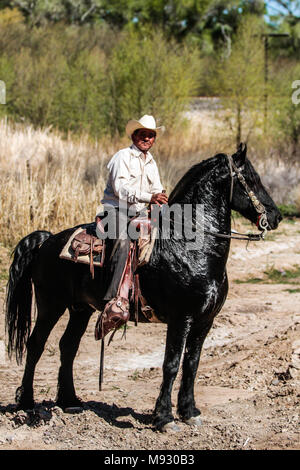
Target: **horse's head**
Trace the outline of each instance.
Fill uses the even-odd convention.
[[[240,144],[237,151],[229,160],[229,164],[231,168],[231,176],[232,180],[231,193],[231,207],[249,220],[254,223],[263,231],[263,225],[262,221],[267,222],[264,227],[269,230],[276,229],[282,217],[277,207],[263,185],[259,176],[246,156],[247,148],[246,144]]]

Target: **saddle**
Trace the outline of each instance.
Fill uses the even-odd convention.
[[[71,260],[75,262],[83,263],[89,265],[92,278],[94,278],[94,266],[103,267],[105,260],[105,241],[97,237],[96,233],[96,229],[103,233],[105,233],[100,216],[96,216],[96,228],[95,224],[91,224],[86,228],[80,227],[73,233],[61,252],[59,256],[63,259]],[[130,224],[141,233],[137,241],[137,261],[136,268],[140,267],[149,262],[150,257],[153,250],[154,243],[157,235],[157,228],[151,226],[151,220],[147,217],[138,217],[131,219]]]
[[[71,236],[67,243],[64,247],[59,256],[60,258],[74,261],[76,263],[78,262],[90,265],[90,270],[93,280],[94,278],[94,266],[103,267],[105,259],[105,241],[100,239],[92,233],[90,228],[85,228],[79,227]]]
[[[130,220],[130,224],[137,230],[139,230],[139,237],[137,241],[131,241],[129,252],[120,283],[117,297],[106,304],[104,311],[100,313],[96,324],[95,335],[96,340],[103,339],[109,331],[113,330],[115,331],[128,321],[129,317],[122,312],[129,311],[129,304],[128,300],[130,291],[131,295],[130,301],[134,306],[136,326],[138,321],[139,308],[148,321],[153,322],[159,322],[155,314],[142,295],[139,283],[139,277],[135,270],[149,262],[153,248],[157,233],[157,228],[151,226],[151,220],[147,217],[137,217]],[[89,224],[86,228],[80,227],[73,233],[64,247],[60,254],[60,258],[89,265],[92,277],[94,280],[94,266],[103,267],[105,260],[105,241],[96,236],[96,229],[103,233],[105,232],[101,220],[101,216],[96,216],[96,224]]]

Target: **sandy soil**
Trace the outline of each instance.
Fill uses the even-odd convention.
[[[202,427],[190,427],[178,421],[181,430],[176,433],[160,433],[152,428],[151,416],[162,378],[161,367],[163,360],[166,326],[157,324],[129,324],[126,341],[118,331],[112,344],[106,350],[104,384],[102,393],[98,391],[99,352],[101,346],[93,337],[96,315],[92,317],[75,362],[74,374],[77,393],[84,402],[83,411],[76,413],[65,413],[55,405],[56,381],[59,362],[58,343],[69,317],[65,314],[51,334],[44,353],[38,365],[34,383],[35,389],[36,409],[27,412],[14,410],[14,396],[16,387],[20,385],[23,367],[7,359],[5,349],[4,318],[1,314],[0,335],[0,449],[37,449],[140,450],[261,449],[299,449],[300,307],[300,279],[289,279],[285,270],[300,264],[300,221],[291,223],[285,222],[263,242],[251,244],[246,250],[246,242],[233,241],[228,266],[230,285],[228,298],[205,342],[195,386],[196,401],[202,412]],[[282,283],[269,282],[264,272],[274,266],[282,271]],[[2,279],[8,265],[8,252],[2,246],[0,254]],[[180,373],[172,394],[175,416]],[[5,280],[1,279],[1,304],[5,294]],[[252,278],[265,278],[265,282],[253,283]],[[235,280],[249,280],[243,284]]]

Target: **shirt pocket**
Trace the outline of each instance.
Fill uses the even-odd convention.
[[[135,160],[131,163],[130,168],[129,174],[130,178],[130,181],[133,182],[140,180],[142,173],[142,171],[138,160]]]
[[[155,181],[156,177],[155,168],[154,169],[153,165],[148,165],[148,169],[146,164],[145,170],[148,182],[152,185]]]

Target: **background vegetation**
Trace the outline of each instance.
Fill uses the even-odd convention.
[[[116,149],[129,144],[124,134],[125,123],[146,113],[154,115],[167,129],[154,151],[158,158],[164,184],[169,191],[190,164],[219,152],[233,152],[237,142],[248,142],[249,153],[263,175],[265,183],[278,203],[300,206],[299,163],[300,106],[292,102],[292,83],[300,78],[300,0],[83,0],[16,0],[0,2],[0,79],[6,84],[6,105],[0,105],[0,207],[1,241],[10,244],[33,229],[43,228],[55,231],[93,218],[104,187],[106,161]]]

